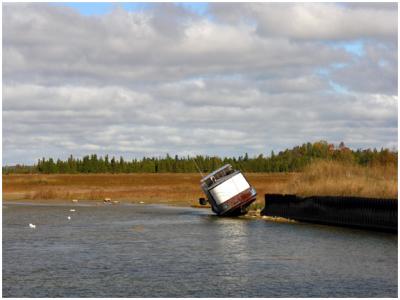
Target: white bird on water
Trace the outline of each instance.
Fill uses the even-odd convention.
[[[69,221],[71,218],[70,216],[67,217]]]
[[[35,229],[36,227],[37,226],[31,223],[29,225],[30,228]]]
[[[75,209],[70,209],[70,212],[75,212]]]

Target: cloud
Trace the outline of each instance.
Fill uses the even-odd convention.
[[[365,56],[361,59],[357,58],[350,64],[342,68],[338,68],[332,72],[332,79],[341,84],[349,89],[362,92],[379,93],[394,95],[398,93],[398,88],[397,84],[398,80],[398,70],[397,47],[393,47],[387,44],[381,43],[374,43],[370,42],[365,45]]]
[[[127,158],[171,154],[241,155],[245,152],[256,154],[279,150],[309,141],[323,139],[335,142],[344,141],[354,147],[372,147],[397,145],[397,27],[393,28],[393,22],[397,23],[397,10],[391,6],[312,4],[209,4],[208,14],[199,14],[179,5],[169,4],[153,4],[144,10],[128,11],[119,6],[105,14],[89,16],[79,14],[72,8],[46,4],[5,3],[3,7],[3,163],[31,163],[43,156],[64,157],[91,153],[121,155]],[[348,42],[362,46],[361,55],[345,50]],[[333,86],[344,87],[341,92]]]
[[[161,8],[154,11],[133,13],[118,9],[109,14],[93,18],[78,15],[68,10],[64,13],[60,8],[37,4],[27,5],[5,5],[4,22],[5,31],[3,47],[5,55],[8,59],[4,61],[4,77],[44,84],[55,84],[69,82],[128,84],[133,81],[154,81],[177,80],[188,77],[251,72],[257,75],[269,73],[281,68],[302,68],[329,61],[339,61],[346,60],[347,55],[342,51],[323,45],[318,46],[306,44],[300,45],[281,38],[268,39],[259,37],[251,27],[216,24],[207,19],[193,18],[189,16],[179,18],[175,15],[184,14],[183,7],[173,11]],[[165,19],[179,20],[167,26],[162,25]],[[19,15],[19,11],[25,11],[24,18]]]
[[[324,3],[299,3],[295,4],[287,3],[250,3],[235,5],[217,3],[213,3],[210,9],[220,19],[227,22],[234,23],[239,21],[248,22],[255,24],[258,34],[265,36],[284,36],[290,38],[304,40],[346,40],[362,38],[395,38],[397,35],[397,3],[376,4],[372,5],[367,4],[349,5],[343,5]]]

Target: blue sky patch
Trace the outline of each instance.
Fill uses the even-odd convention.
[[[150,7],[151,3],[145,3],[136,2],[132,3],[117,3],[115,4],[121,7],[127,11],[140,11],[148,9]]]
[[[330,79],[329,83],[333,90],[338,93],[343,94],[347,93],[349,92],[347,88],[331,80]]]
[[[208,3],[194,2],[187,2],[185,3],[180,2],[174,4],[180,5],[193,12],[202,16],[206,15],[208,11]]]
[[[87,16],[99,15],[103,15],[109,13],[116,7],[120,7],[127,11],[139,11],[144,10],[150,7],[153,3],[145,2],[120,2],[122,3],[114,2],[110,3],[102,2],[67,2],[63,3],[54,3],[55,5],[71,7],[81,14]],[[206,15],[208,11],[208,3],[194,2],[178,2],[174,4],[177,5],[182,6],[186,9],[192,12],[202,16]]]
[[[353,42],[345,42],[342,47],[348,52],[352,54],[354,54],[358,56],[363,56],[364,54],[364,43],[361,41],[355,41]]]
[[[365,52],[364,45],[364,41],[359,39],[360,40],[346,41],[330,41],[324,42],[322,43],[338,49],[343,49],[347,52],[353,55],[360,57],[364,56]]]
[[[100,2],[102,3],[86,2],[71,2],[69,3],[54,3],[57,5],[63,6],[67,6],[73,8],[79,12],[81,14],[86,16],[101,15],[111,12],[115,4],[113,3],[108,3]]]

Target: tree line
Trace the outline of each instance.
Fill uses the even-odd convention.
[[[138,159],[126,160],[122,157],[99,156],[95,154],[87,155],[81,158],[76,158],[72,156],[65,160],[49,158],[38,159],[38,163],[32,166],[20,165],[3,167],[3,174],[18,173],[42,173],[46,174],[61,173],[67,174],[82,173],[191,173],[200,171],[204,173],[210,172],[228,163],[232,165],[234,169],[239,169],[245,172],[296,172],[301,170],[315,159],[326,159],[354,163],[365,166],[382,165],[397,165],[397,151],[391,151],[387,149],[379,149],[351,150],[342,142],[337,147],[324,141],[308,143],[276,153],[272,151],[270,155],[265,157],[261,154],[250,158],[247,153],[238,157],[223,157],[198,155],[194,157],[187,156],[183,157],[166,155],[165,157],[145,157]]]

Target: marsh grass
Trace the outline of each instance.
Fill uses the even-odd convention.
[[[198,199],[204,196],[200,188],[200,175],[193,173],[165,173],[157,174],[145,173],[139,174],[133,174],[46,174],[15,174],[3,175],[3,200],[70,200],[74,199],[85,200],[101,201],[108,197],[114,200],[137,203],[141,201],[148,203],[154,203],[189,206],[198,204]],[[245,176],[257,191],[258,197],[251,207],[255,209],[264,207],[264,194],[269,193],[296,194],[304,196],[311,195],[317,195],[358,196],[384,198],[397,198],[397,165],[362,167],[357,165],[327,161],[317,161],[310,165],[301,173],[246,173]]]
[[[398,187],[397,182],[398,178],[396,165],[388,165],[384,166],[380,165],[370,166],[366,167],[350,163],[322,160],[317,161],[305,168],[303,172],[295,175],[287,184],[291,193],[303,196],[319,195],[324,196],[353,196],[383,198],[397,198]]]
[[[50,188],[41,188],[34,192],[35,193],[27,194],[30,198],[35,200],[42,199],[47,200],[51,199],[55,199],[57,198],[57,194],[55,190]]]

